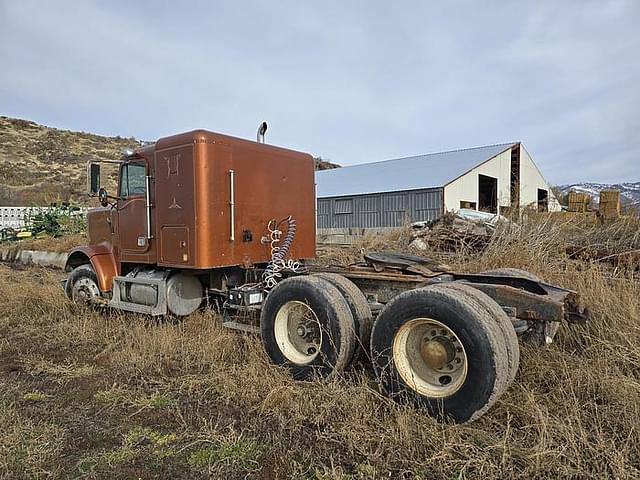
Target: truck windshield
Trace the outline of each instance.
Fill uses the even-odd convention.
[[[146,171],[145,166],[140,164],[135,164],[126,164],[122,166],[120,177],[120,197],[128,197],[132,196],[145,195],[146,191],[146,178],[145,180]]]

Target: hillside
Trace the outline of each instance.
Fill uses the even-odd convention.
[[[47,205],[54,202],[69,202],[81,204],[87,203],[86,190],[86,161],[93,159],[118,159],[123,148],[134,148],[139,144],[134,138],[106,137],[83,132],[74,132],[42,126],[30,121],[0,116],[0,205]],[[115,185],[113,174],[105,186],[112,191]]]
[[[136,148],[140,143],[134,138],[108,137],[82,132],[76,132],[48,127],[26,120],[0,116],[0,206],[15,206],[48,205],[55,202],[70,202],[76,204],[87,204],[85,164],[89,160],[111,160],[120,158],[122,148]],[[115,171],[110,171],[107,175],[103,175],[104,186],[111,192],[115,191]],[[316,169],[320,170],[339,166],[317,156],[316,161]]]

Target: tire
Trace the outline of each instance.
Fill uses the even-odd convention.
[[[270,291],[263,304],[260,319],[262,341],[267,354],[274,364],[288,368],[295,379],[306,380],[317,378],[329,378],[344,370],[352,359],[355,345],[355,328],[353,318],[347,302],[338,289],[327,280],[313,276],[296,276],[281,281]]]
[[[502,276],[506,277],[517,278],[522,278],[538,282],[542,281],[539,277],[527,271],[515,268],[500,268],[487,271],[481,272],[481,274],[489,274]]]
[[[509,387],[515,378],[519,367],[520,355],[520,348],[517,335],[514,329],[511,321],[501,306],[485,293],[469,285],[453,282],[442,284],[442,286],[462,292],[474,298],[500,328],[501,334],[506,347],[509,370],[508,381],[505,390]]]
[[[77,304],[86,305],[95,304],[97,299],[102,297],[98,284],[97,276],[93,268],[90,264],[83,264],[73,269],[66,281],[65,286],[65,293],[68,299]]]
[[[382,389],[394,400],[426,409],[429,414],[440,420],[452,420],[458,423],[473,421],[486,412],[498,399],[508,382],[509,372],[507,350],[498,325],[485,309],[469,293],[449,288],[445,285],[434,285],[405,292],[397,296],[382,309],[374,324],[371,339],[371,355],[375,372]]]
[[[373,324],[373,318],[372,313],[366,298],[362,292],[352,281],[341,275],[334,273],[318,273],[313,275],[328,281],[337,288],[346,300],[351,312],[354,321],[356,334],[357,334],[353,357],[350,363],[355,363],[359,361],[368,354],[371,331]]]

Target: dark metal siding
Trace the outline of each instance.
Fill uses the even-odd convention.
[[[361,195],[317,199],[318,229],[373,228],[381,228],[398,227],[410,222],[435,220],[441,216],[443,211],[443,188],[432,188],[428,189]]]

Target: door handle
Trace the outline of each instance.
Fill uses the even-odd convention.
[[[229,170],[230,178],[230,200],[229,204],[230,208],[230,241],[234,242],[235,238],[235,193],[234,188],[235,178],[235,174],[234,170]]]

